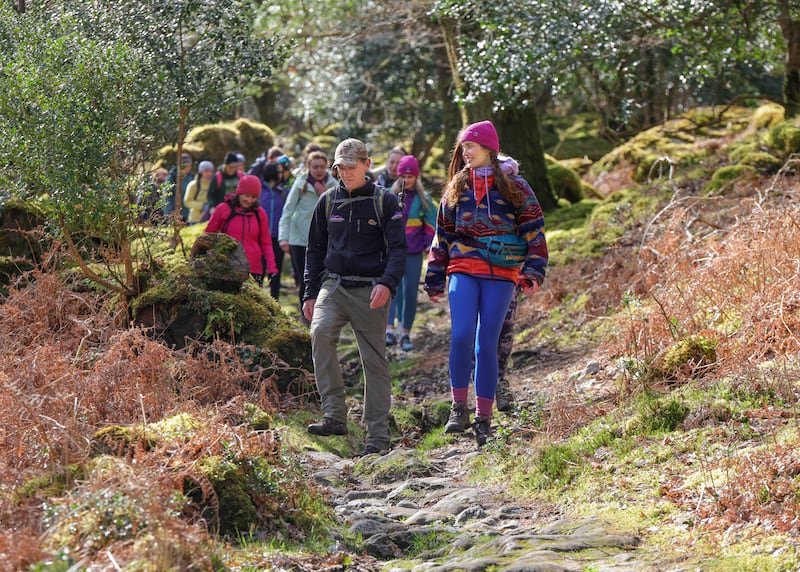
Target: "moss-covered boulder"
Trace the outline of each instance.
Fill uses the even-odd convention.
[[[218,339],[250,347],[240,357],[247,366],[267,377],[273,376],[281,390],[296,386],[298,394],[308,392],[306,371],[313,371],[310,338],[307,330],[286,314],[266,290],[249,278],[249,266],[238,242],[223,234],[205,234],[197,237],[192,248],[192,257],[189,262],[174,256],[156,275],[148,277],[148,288],[131,302],[132,319],[170,345],[184,348],[190,340],[212,341]]]
[[[687,112],[681,116],[642,132],[616,148],[593,164],[590,173],[594,177],[621,168],[630,169],[634,181],[643,182],[657,175],[654,171],[660,161],[668,159],[670,165],[678,165],[683,169],[690,167],[709,157],[715,157],[721,148],[751,128],[752,110],[740,107],[731,107],[721,112],[713,108],[698,108]]]
[[[565,199],[570,203],[574,203],[578,202],[584,198],[582,181],[576,172],[570,168],[557,162],[553,162],[547,165],[547,176],[551,186],[557,197]]]
[[[218,290],[224,292],[238,292],[249,275],[249,263],[242,244],[223,233],[209,233],[198,236],[192,247],[191,252],[190,266],[196,278],[210,290]]]
[[[9,257],[13,259],[26,259],[35,261],[40,258],[44,244],[41,236],[35,233],[42,228],[45,222],[44,215],[35,203],[28,201],[22,201],[11,198],[0,203],[0,256]]]
[[[771,146],[778,151],[787,155],[800,152],[800,127],[790,122],[781,122],[774,126],[769,133],[769,141]]]
[[[34,268],[34,264],[30,259],[10,256],[0,256],[0,295],[5,296],[8,294],[8,288],[14,279],[21,274]]]
[[[659,368],[668,378],[688,377],[706,372],[717,363],[717,340],[714,336],[693,335],[682,339],[667,349],[659,359]]]
[[[754,151],[744,155],[740,160],[739,164],[752,167],[758,171],[766,174],[777,172],[783,163],[780,159],[769,153],[761,151]]]
[[[728,165],[721,167],[715,171],[711,179],[706,185],[704,191],[707,194],[711,194],[723,192],[727,188],[734,182],[746,175],[754,173],[756,169],[747,165],[738,164],[736,165]]]

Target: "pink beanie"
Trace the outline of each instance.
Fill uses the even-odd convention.
[[[489,121],[483,121],[471,124],[464,129],[461,135],[459,142],[474,142],[493,150],[499,153],[499,138],[496,130],[493,124]]]
[[[236,194],[239,195],[245,194],[252,195],[259,197],[261,193],[262,187],[260,179],[256,176],[252,175],[245,175],[241,177],[236,189]]]
[[[405,155],[398,161],[397,171],[398,175],[404,175],[406,174],[418,177],[420,173],[418,160],[413,155]]]

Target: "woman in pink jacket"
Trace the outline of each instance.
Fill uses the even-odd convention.
[[[265,274],[270,275],[277,273],[277,269],[271,242],[271,236],[268,219],[266,213],[259,203],[262,186],[258,177],[251,175],[243,175],[240,180],[235,192],[225,197],[224,201],[217,206],[212,215],[205,230],[206,233],[221,232],[230,236],[242,244],[249,262],[251,275],[261,286]]]

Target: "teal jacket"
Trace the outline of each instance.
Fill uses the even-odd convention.
[[[287,241],[291,245],[307,247],[309,230],[315,207],[319,198],[312,185],[307,184],[307,172],[303,170],[297,177],[285,201],[283,212],[279,221],[278,236],[278,241]],[[325,184],[327,190],[337,186],[337,181],[328,172]]]

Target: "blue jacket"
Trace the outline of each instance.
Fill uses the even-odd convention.
[[[268,219],[271,237],[277,239],[279,227],[279,223],[282,215],[287,193],[282,186],[278,185],[272,189],[267,182],[262,179],[262,190],[260,198],[260,205],[266,213]]]

